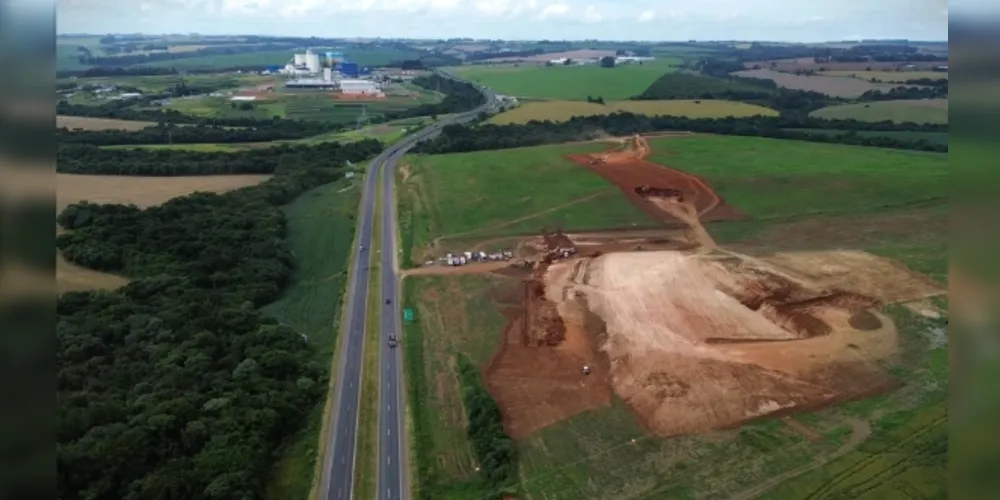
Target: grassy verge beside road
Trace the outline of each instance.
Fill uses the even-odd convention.
[[[288,225],[288,238],[299,267],[294,283],[281,299],[265,307],[265,312],[305,334],[316,349],[315,363],[331,368],[339,333],[339,325],[343,310],[343,299],[346,286],[360,194],[357,182],[339,181],[315,189],[302,195],[285,209]],[[327,409],[318,404],[310,413],[307,424],[282,450],[269,479],[266,498],[276,500],[308,498],[323,451],[325,430],[330,423],[326,421]],[[328,373],[330,388],[334,384],[335,372],[331,369]]]

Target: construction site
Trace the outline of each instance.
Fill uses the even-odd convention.
[[[877,311],[882,305],[919,301],[945,293],[936,283],[891,260],[860,251],[839,250],[746,255],[719,247],[701,222],[745,217],[698,177],[644,160],[651,151],[644,137],[634,136],[609,152],[568,157],[616,185],[632,203],[665,223],[665,229],[572,234],[554,228],[534,237],[523,238],[513,251],[514,258],[482,270],[511,278],[493,292],[494,300],[508,321],[500,346],[483,370],[487,386],[501,408],[507,432],[517,440],[581,412],[610,405],[614,396],[624,401],[644,429],[656,436],[673,436],[735,426],[757,418],[813,409],[890,390],[899,383],[879,363],[897,354],[897,330],[891,319]]]

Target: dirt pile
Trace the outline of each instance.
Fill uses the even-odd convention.
[[[671,208],[666,208],[659,202],[668,201],[690,203],[699,220],[730,220],[744,216],[726,203],[701,179],[692,175],[646,161],[645,157],[651,153],[651,148],[644,137],[637,136],[620,151],[611,151],[590,155],[569,155],[569,159],[588,168],[620,188],[630,201],[653,217],[666,222],[676,223],[678,218]],[[679,200],[671,200],[658,193],[680,192]]]
[[[919,277],[867,254],[855,255],[851,263],[865,262],[880,270],[895,269],[896,274],[879,273],[863,282],[837,273],[840,252],[785,254],[755,258],[724,252],[702,255],[673,251],[611,253],[595,257],[572,257],[538,267],[524,283],[524,303],[512,313],[504,344],[486,369],[487,384],[501,406],[508,432],[518,438],[583,411],[609,404],[613,393],[622,398],[649,432],[665,437],[731,426],[763,416],[811,409],[891,389],[897,383],[877,363],[897,350],[896,330],[890,319],[870,309],[895,298],[931,293],[918,287]],[[582,373],[584,365],[591,369],[589,376]]]

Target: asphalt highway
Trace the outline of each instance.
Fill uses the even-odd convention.
[[[371,248],[374,225],[375,197],[380,172],[384,169],[382,188],[382,248],[380,254],[382,284],[380,362],[378,382],[379,396],[378,499],[383,500],[408,499],[406,436],[403,425],[405,412],[402,366],[401,310],[399,302],[395,200],[393,192],[395,167],[398,160],[420,141],[433,137],[446,125],[471,121],[482,112],[494,113],[498,106],[495,95],[487,89],[481,89],[487,97],[487,103],[471,111],[443,119],[424,129],[418,131],[386,149],[372,162],[364,183],[355,257],[352,261],[352,269],[345,323],[347,327],[338,365],[341,369],[337,379],[331,418],[334,423],[320,479],[320,498],[327,500],[352,500],[353,496],[363,352],[369,283],[369,252],[379,251]],[[388,347],[389,337],[395,333],[400,344],[397,348]]]

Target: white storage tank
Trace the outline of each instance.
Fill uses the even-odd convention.
[[[305,57],[306,59],[305,64],[308,70],[312,73],[317,74],[321,72],[322,68],[319,54],[315,53],[311,51],[307,51]]]
[[[323,68],[323,80],[329,82],[333,80],[333,72],[332,68]]]
[[[306,54],[295,54],[294,57],[294,65],[297,66],[301,67],[306,65]]]

